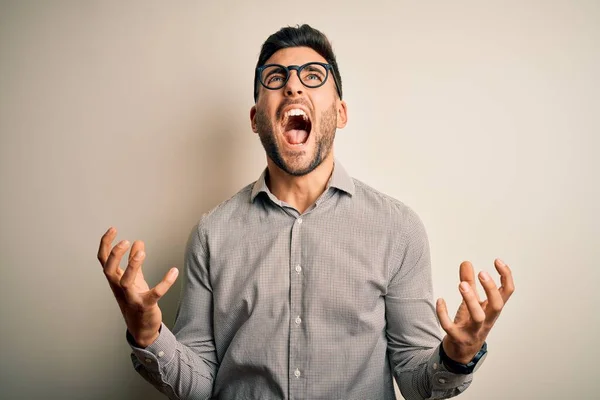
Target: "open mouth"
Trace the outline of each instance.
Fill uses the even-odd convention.
[[[289,145],[296,146],[300,146],[306,143],[310,134],[312,125],[309,116],[302,109],[296,108],[292,108],[284,113],[282,120],[283,134]]]

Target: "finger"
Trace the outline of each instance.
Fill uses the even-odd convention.
[[[119,267],[122,257],[129,247],[129,243],[127,240],[123,240],[113,247],[109,255],[106,263],[104,267],[104,272],[107,277],[111,283],[118,284],[119,275],[118,273]]]
[[[135,293],[131,293],[131,289],[134,285],[136,277],[140,270],[144,259],[146,254],[143,250],[138,251],[134,252],[132,247],[130,254],[133,253],[134,255],[130,257],[128,265],[122,277],[121,276],[120,284],[124,291],[127,296],[135,295]]]
[[[501,286],[499,290],[503,300],[505,304],[513,293],[515,289],[512,273],[511,269],[500,259],[496,259],[494,264],[496,269],[500,275],[501,282]]]
[[[145,249],[145,245],[143,241],[136,240],[133,243],[129,254],[128,263],[130,263],[134,257],[138,252],[146,250]]]
[[[485,313],[481,306],[479,301],[476,295],[472,289],[470,284],[464,281],[459,284],[459,289],[470,315],[473,322],[473,327],[478,329],[480,325],[484,322],[485,318]]]
[[[449,334],[455,330],[455,324],[451,320],[448,313],[447,306],[444,299],[439,298],[436,303],[436,312],[441,325],[442,329]]]
[[[111,245],[117,234],[116,228],[110,227],[105,233],[102,237],[100,243],[98,252],[97,257],[103,267],[106,263],[107,259],[109,255]]]
[[[459,276],[461,282],[466,282],[470,285],[473,292],[479,300],[477,289],[475,276],[474,269],[472,263],[468,261],[461,262]]]
[[[482,308],[484,308],[486,316],[486,322],[492,323],[496,320],[500,313],[504,305],[504,301],[494,281],[488,273],[483,270],[479,275],[480,281],[485,291],[487,298],[487,302],[482,303]]]
[[[463,325],[469,320],[470,316],[470,314],[466,304],[463,300],[459,306],[454,319],[454,323],[457,325]]]
[[[149,291],[149,297],[152,302],[156,302],[168,291],[175,281],[178,275],[178,271],[177,268],[171,268],[165,275],[161,281],[154,288]]]

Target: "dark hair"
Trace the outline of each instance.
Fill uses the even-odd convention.
[[[279,50],[292,47],[308,47],[312,49],[322,56],[332,67],[333,73],[337,81],[340,97],[342,96],[342,83],[339,70],[331,44],[327,37],[321,32],[304,23],[303,25],[294,27],[289,26],[282,28],[275,33],[269,36],[262,46],[256,67],[264,65],[269,58]],[[258,96],[259,85],[258,76],[255,74],[254,87],[254,98],[256,103]]]

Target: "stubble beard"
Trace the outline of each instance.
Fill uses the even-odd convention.
[[[309,164],[304,167],[301,166],[293,167],[300,164],[300,159],[304,156],[302,150],[298,151],[297,154],[292,154],[290,162],[285,161],[275,139],[275,133],[273,124],[264,111],[257,110],[255,118],[257,130],[262,144],[268,157],[282,170],[288,174],[294,176],[303,176],[308,174],[318,167],[331,152],[335,135],[337,124],[337,113],[335,101],[331,107],[321,113],[319,126],[317,130],[313,128],[309,135],[315,135],[315,148],[313,157]]]

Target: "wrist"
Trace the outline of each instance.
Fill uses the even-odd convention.
[[[470,374],[476,371],[480,367],[484,360],[487,355],[487,345],[485,341],[480,350],[470,359],[466,362],[460,362],[453,359],[448,356],[445,351],[444,347],[444,343],[442,342],[439,348],[439,353],[440,361],[448,371],[457,374]]]
[[[136,347],[145,348],[153,344],[157,340],[160,335],[160,326],[159,329],[155,331],[146,332],[141,334],[134,335],[130,333]]]
[[[480,349],[482,344],[472,343],[466,344],[462,342],[457,342],[453,340],[449,335],[446,335],[443,340],[441,344],[442,348],[441,351],[443,351],[448,358],[455,362],[463,364],[470,362]]]

